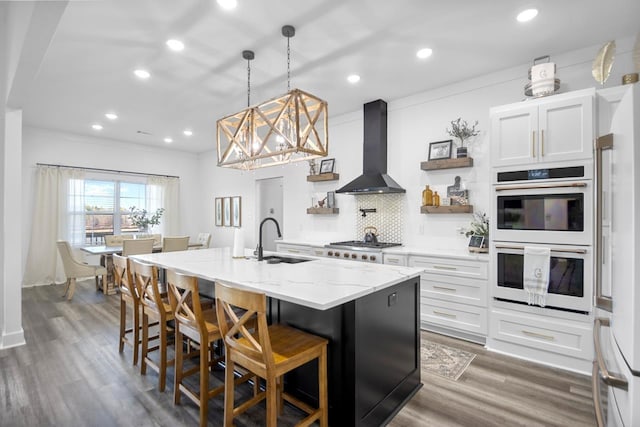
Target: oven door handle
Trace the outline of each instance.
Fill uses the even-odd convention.
[[[612,298],[602,294],[602,266],[604,261],[603,250],[603,240],[602,231],[604,202],[602,184],[602,151],[613,148],[613,134],[608,134],[597,138],[595,147],[596,175],[596,193],[597,197],[596,208],[596,257],[595,298],[595,306],[606,311],[612,312]]]
[[[505,186],[496,186],[495,191],[521,190],[542,189],[567,188],[586,188],[588,184],[585,182],[573,182],[569,183],[546,184],[527,185]]]
[[[565,253],[586,254],[588,250],[582,249],[567,249],[553,248],[552,247],[551,252],[558,253]],[[507,245],[503,245],[497,244],[495,246],[496,249],[507,249],[520,250],[524,250],[524,246]]]
[[[600,373],[600,377],[607,385],[624,390],[628,390],[628,381],[621,374],[610,372],[607,368],[602,352],[600,337],[602,326],[610,327],[610,322],[608,318],[596,318],[594,321],[593,335],[596,361]]]

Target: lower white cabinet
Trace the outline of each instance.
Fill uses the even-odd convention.
[[[287,253],[295,255],[313,255],[312,247],[305,245],[287,244],[281,243],[277,243],[276,248],[277,252]]]
[[[421,281],[421,323],[423,328],[461,338],[484,343],[488,332],[487,292],[488,280],[488,269],[486,261],[479,260],[411,255],[408,259],[407,266],[422,268]]]

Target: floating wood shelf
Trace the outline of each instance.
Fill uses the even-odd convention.
[[[432,170],[445,169],[456,168],[469,167],[473,166],[473,158],[469,157],[462,158],[444,159],[438,160],[434,160],[421,162],[421,170]]]
[[[473,205],[453,205],[451,206],[422,206],[419,211],[424,214],[425,213],[445,214],[460,213],[473,213]]]
[[[307,208],[307,214],[338,214],[339,212],[339,208],[321,208],[317,207],[319,208]]]
[[[307,181],[312,182],[329,181],[338,180],[339,178],[339,174],[335,173],[324,173],[322,174],[312,175],[308,175],[307,177]]]

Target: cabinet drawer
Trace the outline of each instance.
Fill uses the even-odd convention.
[[[530,316],[517,313],[493,310],[491,314],[491,332],[492,338],[534,348],[540,350],[557,353],[582,359],[591,360],[593,356],[592,329],[589,324],[582,325],[566,320],[553,321],[549,318],[542,318],[538,316]]]
[[[466,305],[443,301],[438,301],[427,298],[421,297],[421,322],[462,330],[481,335],[487,335],[487,310],[476,306]]]
[[[310,255],[321,257],[323,257],[325,253],[326,249],[323,247],[311,247],[310,250]]]
[[[472,261],[453,259],[448,259],[432,257],[412,256],[409,259],[409,266],[424,269],[425,273],[429,273],[481,279],[488,279],[488,268],[486,262]]]
[[[406,255],[402,255],[390,254],[383,253],[383,264],[395,265],[402,266],[406,266],[407,264],[407,259]]]
[[[470,304],[486,308],[487,306],[487,289],[488,281],[482,280],[424,273],[421,276],[421,296],[423,297],[448,301],[464,304]]]
[[[277,244],[276,247],[278,252],[288,253],[293,254],[308,255],[312,255],[312,251],[310,247],[303,245],[281,244]]]

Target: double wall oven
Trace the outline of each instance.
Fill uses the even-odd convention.
[[[551,251],[548,294],[545,307],[550,308],[585,313],[591,310],[593,285],[593,218],[592,173],[586,165],[556,168],[500,171],[496,173],[493,186],[494,200],[494,221],[492,225],[492,250],[495,272],[493,288],[493,297],[500,300],[526,304],[527,298],[523,285],[524,247],[548,247]]]

